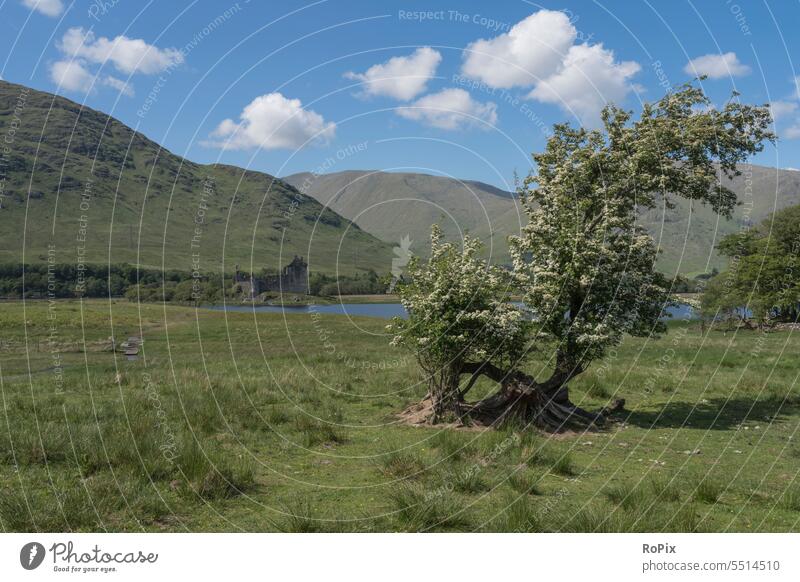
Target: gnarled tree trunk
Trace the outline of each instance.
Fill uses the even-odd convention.
[[[483,423],[492,425],[514,418],[549,431],[557,432],[577,427],[603,426],[608,415],[624,406],[624,400],[618,399],[610,406],[598,412],[589,412],[573,404],[569,399],[568,382],[583,370],[578,366],[557,365],[556,370],[547,381],[541,383],[520,371],[507,372],[487,362],[481,363],[469,363],[461,365],[461,374],[472,374],[463,390],[445,394],[432,390],[429,396],[433,408],[431,421],[438,422],[448,414],[454,414],[460,418],[466,416]],[[463,398],[480,376],[485,376],[501,385],[497,392],[475,403],[466,403]]]
[[[429,375],[429,391],[428,396],[432,405],[432,422],[440,422],[453,416],[461,418],[463,398],[459,391],[460,375],[459,371],[460,365],[444,367]]]

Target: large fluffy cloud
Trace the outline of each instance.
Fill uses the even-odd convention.
[[[238,123],[230,119],[224,119],[211,134],[211,139],[205,144],[226,149],[249,149],[253,148],[274,149],[296,149],[310,143],[325,143],[334,137],[336,125],[332,122],[327,122],[316,112],[304,109],[300,100],[286,98],[282,94],[275,92],[257,97],[243,109]]]
[[[63,11],[64,6],[62,0],[22,0],[22,3],[27,7],[37,11],[46,16],[55,17],[59,16]]]
[[[130,83],[111,76],[97,77],[88,69],[92,65],[109,63],[123,73],[130,75],[138,73],[149,74],[160,73],[183,62],[183,54],[176,48],[161,49],[140,39],[131,39],[122,35],[112,39],[104,37],[96,38],[93,32],[76,26],[67,30],[60,41],[55,45],[64,57],[50,65],[50,76],[53,82],[63,89],[70,91],[88,92],[94,84],[112,87],[127,96],[132,96],[134,91]]]
[[[447,130],[452,130],[470,127],[478,127],[484,129],[488,129],[497,122],[496,104],[492,102],[482,103],[472,99],[468,92],[462,89],[451,88],[423,97],[406,107],[398,108],[397,113],[403,117],[419,121],[431,126]]]
[[[630,79],[641,69],[634,61],[616,62],[612,51],[604,48],[602,44],[574,44],[579,35],[567,15],[561,11],[540,10],[513,26],[510,31],[491,39],[478,40],[465,48],[462,72],[465,76],[481,81],[494,90],[518,87],[532,87],[527,97],[546,103],[556,104],[569,114],[577,117],[581,123],[591,125],[598,123],[600,111],[608,102],[621,102],[634,87]]]
[[[482,39],[472,43],[465,50],[462,71],[465,75],[482,81],[493,88],[509,88],[517,86],[530,86],[555,72],[559,67],[569,49],[574,43],[577,33],[566,14],[560,11],[540,10],[518,23],[508,32],[491,39]]]
[[[699,76],[705,75],[712,79],[722,78],[732,76],[742,76],[750,73],[750,67],[740,62],[734,51],[722,54],[708,54],[690,60],[684,68],[684,72],[690,75]]]
[[[604,48],[602,44],[592,45],[583,44],[571,47],[559,71],[538,84],[529,95],[538,101],[557,104],[567,111],[577,116],[583,124],[594,125],[599,121],[599,113],[608,102],[621,102],[631,89],[630,78],[640,70],[640,66],[633,61],[615,62],[613,52]]]
[[[426,90],[427,82],[433,77],[442,58],[439,52],[428,47],[421,47],[409,56],[394,57],[383,63],[373,65],[363,73],[347,72],[344,77],[362,81],[364,85],[364,94],[386,96],[405,101],[412,99]]]
[[[68,29],[57,46],[67,57],[76,58],[81,58],[94,63],[104,63],[109,62],[120,71],[127,74],[140,73],[149,74],[158,73],[183,62],[183,55],[178,49],[170,48],[162,49],[148,43],[141,39],[132,39],[122,35],[111,39],[104,37],[96,38],[93,32],[77,27]]]

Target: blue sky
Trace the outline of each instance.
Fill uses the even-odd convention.
[[[419,171],[482,181],[511,188],[514,172],[524,174],[531,168],[530,153],[542,149],[549,125],[558,121],[592,124],[604,99],[633,109],[664,94],[665,87],[690,80],[692,70],[711,74],[702,85],[714,103],[722,104],[736,88],[749,103],[773,103],[780,142],[753,161],[768,166],[800,168],[800,100],[794,56],[800,54],[800,40],[794,32],[800,12],[797,2],[613,2],[567,1],[536,3],[513,0],[492,3],[472,1],[378,2],[335,0],[316,2],[163,2],[35,0],[6,0],[0,3],[0,42],[3,46],[2,79],[57,93],[113,115],[176,153],[195,161],[229,163],[281,176],[300,171],[375,169]]]

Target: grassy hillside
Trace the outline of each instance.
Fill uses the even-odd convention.
[[[448,237],[460,237],[465,231],[486,241],[488,250],[497,261],[503,262],[508,259],[506,235],[519,231],[523,218],[515,197],[510,193],[481,182],[459,180],[423,174],[355,171],[346,171],[318,176],[307,173],[294,174],[284,179],[338,213],[349,218],[368,232],[387,242],[397,244],[407,235],[412,241],[411,251],[423,255],[428,245],[431,224],[439,222]]]
[[[440,222],[448,236],[456,237],[466,230],[490,243],[492,256],[500,262],[507,260],[506,237],[519,231],[524,220],[514,195],[486,184],[421,174],[349,171],[317,176],[306,173],[289,176],[284,179],[382,240],[396,244],[406,234],[415,242],[411,250],[423,254],[431,223]],[[692,275],[723,267],[725,262],[714,249],[720,238],[741,228],[745,205],[739,206],[732,221],[718,218],[710,209],[678,200],[675,209],[655,209],[642,215],[642,222],[652,234],[662,250],[659,268],[665,272]],[[752,203],[751,219],[757,222],[784,207],[800,203],[800,172],[756,166],[742,167],[743,174],[729,184],[742,203]]]
[[[277,268],[289,262],[295,254],[307,257],[311,270],[334,272],[337,264],[343,273],[373,269],[387,273],[391,265],[392,248],[285,183],[266,174],[223,165],[199,165],[175,155],[111,117],[57,96],[0,81],[0,135],[13,135],[13,142],[1,160],[0,171],[5,179],[0,218],[0,261],[44,262],[51,253],[55,262],[136,263],[146,266],[191,270],[198,265],[202,271],[218,271],[224,258],[227,273],[239,262],[246,269]]]
[[[122,301],[57,302],[51,311],[46,302],[7,303],[0,312],[0,367],[5,412],[0,438],[0,531],[688,531],[741,532],[796,531],[800,514],[800,445],[797,441],[800,401],[795,383],[800,366],[796,332],[701,331],[696,323],[675,322],[664,339],[626,338],[615,355],[579,376],[570,387],[574,401],[593,410],[624,396],[627,412],[604,430],[549,436],[515,424],[498,431],[406,426],[397,422],[396,413],[422,397],[425,382],[411,356],[389,345],[382,319],[304,314],[229,313]],[[145,338],[140,359],[133,361],[107,350],[109,335],[122,339],[135,334]],[[474,388],[476,399],[490,388],[482,383]],[[534,360],[526,369],[539,370],[544,360]]]

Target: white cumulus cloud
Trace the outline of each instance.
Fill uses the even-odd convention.
[[[67,30],[57,47],[68,57],[81,58],[94,63],[103,63],[110,62],[118,70],[127,74],[140,73],[149,74],[158,73],[183,62],[184,58],[182,53],[178,49],[172,48],[162,49],[148,43],[141,39],[132,39],[122,35],[118,36],[113,39],[102,37],[96,38],[93,32],[79,27],[74,27]]]
[[[405,118],[419,121],[428,125],[442,129],[451,130],[473,127],[488,129],[497,123],[496,103],[490,102],[482,103],[475,100],[464,89],[450,88],[421,98],[409,105],[398,109],[396,113]]]
[[[129,97],[133,97],[135,93],[133,87],[128,83],[120,79],[110,76],[108,76],[103,79],[103,84],[109,86],[118,90],[122,94]]]
[[[465,49],[462,73],[467,76],[484,82],[492,88],[509,88],[517,86],[530,86],[555,72],[559,67],[576,38],[577,32],[565,13],[558,11],[540,10],[516,24],[508,32],[491,39],[483,39],[473,42]]]
[[[111,76],[99,77],[89,71],[81,59],[57,61],[50,66],[50,79],[61,88],[70,91],[86,93],[90,92],[94,86],[101,85],[112,87],[124,95],[130,97],[134,96],[134,90],[129,84],[122,80]]]
[[[800,77],[792,78],[792,93],[787,99],[773,101],[769,105],[773,121],[778,127],[778,133],[780,138],[793,140],[800,139],[800,93]]]
[[[740,62],[737,56],[734,52],[729,52],[722,54],[708,54],[690,60],[684,68],[684,72],[690,75],[697,76],[705,75],[712,79],[717,79],[726,77],[743,76],[749,74],[751,71],[750,67]]]
[[[50,79],[60,87],[69,91],[87,92],[91,89],[94,79],[94,75],[87,70],[80,61],[74,60],[64,60],[53,63],[50,68]]]
[[[94,79],[96,85],[110,86],[128,97],[135,95],[131,83],[109,75],[95,80],[96,75],[89,70],[92,65],[109,63],[120,72],[130,75],[138,73],[145,74],[160,73],[183,62],[183,55],[178,49],[170,48],[162,49],[148,43],[141,39],[133,39],[120,35],[113,39],[103,37],[97,38],[92,31],[88,31],[80,27],[74,27],[67,30],[55,47],[64,55],[61,59],[50,65],[50,78],[60,87],[69,91],[89,92]]]
[[[591,45],[583,44],[570,47],[559,71],[536,85],[529,96],[539,101],[558,105],[565,111],[577,116],[584,125],[596,125],[599,121],[599,113],[607,103],[620,103],[632,89],[629,79],[641,69],[640,65],[632,61],[616,62],[612,51],[604,48],[602,44]]]
[[[364,85],[364,94],[378,96],[386,96],[405,101],[412,99],[426,90],[427,82],[433,77],[442,58],[439,52],[429,47],[423,47],[416,50],[410,56],[394,57],[383,63],[373,65],[363,73],[347,72],[344,77],[351,79],[363,81]]]
[[[249,149],[253,148],[274,149],[297,149],[309,143],[325,143],[334,137],[336,124],[332,122],[326,122],[322,116],[313,111],[304,109],[299,99],[288,99],[278,92],[274,92],[257,97],[245,107],[239,117],[239,122],[229,119],[224,119],[212,133],[206,145],[228,149]]]
[[[783,119],[795,113],[798,108],[798,103],[790,101],[784,101],[781,100],[777,101],[770,102],[770,109],[773,120],[776,121]]]
[[[634,61],[617,62],[612,51],[604,48],[602,44],[576,43],[578,32],[566,13],[559,11],[539,10],[513,26],[508,32],[489,39],[482,39],[468,45],[463,54],[462,75],[482,82],[494,89],[506,89],[516,87],[530,87],[528,98],[556,105],[585,124],[597,124],[601,110],[609,102],[619,103],[633,90],[642,89],[630,79],[642,68]]]
[[[57,17],[62,13],[64,8],[62,0],[22,0],[22,4],[29,8],[49,17]]]

